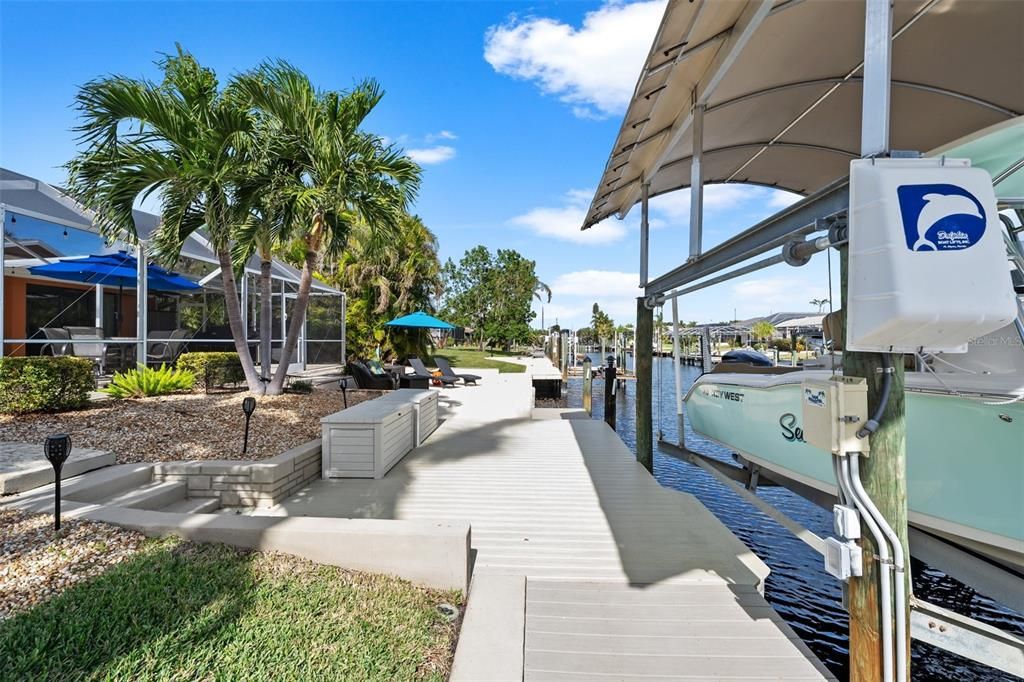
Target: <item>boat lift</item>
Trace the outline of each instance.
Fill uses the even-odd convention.
[[[850,161],[857,158],[896,157],[890,127],[897,147],[930,150],[933,156],[954,155],[982,135],[1021,127],[1024,97],[999,75],[1018,62],[1019,27],[1024,25],[1024,7],[1019,3],[954,0],[866,0],[862,3],[805,3],[800,0],[751,0],[727,5],[700,1],[669,3],[584,223],[583,230],[614,214],[622,219],[637,202],[641,205],[639,331],[654,308],[670,302],[679,434],[683,435],[679,337],[694,331],[679,329],[678,299],[686,294],[782,263],[800,267],[818,253],[846,243]],[[911,597],[911,634],[915,638],[1016,675],[1024,672],[1024,640]],[[806,197],[706,252],[703,248],[703,186],[716,182],[744,182],[790,190]],[[913,529],[909,532],[916,555],[1019,610],[1024,580],[949,544]],[[653,279],[649,275],[649,198],[688,187],[690,192],[689,253],[685,263]],[[662,451],[699,465],[821,553],[823,541],[756,496],[760,472],[753,466],[733,467],[689,451],[684,444],[659,443]],[[1015,209],[1019,224],[1008,223],[1010,257],[1024,261],[1013,239],[1024,214],[1024,146],[1010,146],[986,164],[1000,193],[1000,209]],[[640,432],[650,418],[650,380],[637,382],[638,460],[651,461]],[[760,482],[780,483],[823,504],[825,500],[791,481],[760,475]],[[650,343],[638,336],[637,349],[650,349]]]

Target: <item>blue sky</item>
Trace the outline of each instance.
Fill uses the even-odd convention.
[[[343,89],[368,76],[380,81],[388,93],[367,126],[402,145],[425,166],[424,184],[415,210],[439,236],[442,256],[457,258],[471,246],[514,248],[537,262],[538,274],[554,288],[554,300],[545,306],[547,323],[586,325],[595,300],[623,324],[633,316],[638,254],[636,210],[624,222],[612,219],[583,234],[577,231],[621,121],[621,117],[662,12],[663,1],[628,3],[574,2],[358,3],[16,2],[0,1],[0,165],[56,183],[64,180],[61,167],[75,153],[73,97],[79,85],[106,73],[156,78],[154,60],[179,42],[224,80],[266,58],[283,58],[303,68],[321,88]],[[804,268],[777,267],[682,299],[680,316],[705,322],[785,310],[809,310],[808,300],[828,294],[823,258]],[[707,190],[704,246],[712,246],[793,199],[763,188],[727,186]],[[653,201],[651,271],[656,275],[684,261],[687,247],[688,197],[682,191]]]

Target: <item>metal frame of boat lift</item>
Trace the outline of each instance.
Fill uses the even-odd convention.
[[[807,263],[813,254],[845,242],[846,213],[849,203],[849,179],[841,178],[708,251],[701,252],[703,207],[702,134],[703,103],[694,101],[692,113],[693,141],[690,212],[689,257],[685,263],[651,281],[648,277],[649,229],[649,178],[640,177],[639,199],[641,204],[640,279],[648,309],[672,300],[674,357],[676,364],[676,405],[681,439],[683,411],[679,370],[679,325],[677,300],[680,296],[783,262],[796,267]],[[911,637],[1015,675],[1024,669],[1024,641],[1002,630],[911,597]],[[981,586],[982,591],[1019,610],[1024,578],[917,529],[909,529],[918,557],[971,584]],[[889,42],[881,35],[891,35],[891,23],[867,19],[866,31],[879,34],[883,55],[870,55],[865,47],[863,111],[862,126],[862,150],[865,157],[888,152],[890,68]],[[821,554],[824,545],[819,537],[756,495],[761,469],[741,459],[741,469],[659,438],[659,450],[701,467]],[[825,507],[825,494],[774,474],[761,479],[761,484],[779,484]],[[1003,201],[1000,207],[1013,207],[1023,219],[1024,199]],[[722,271],[778,248],[780,253],[734,269]],[[994,179],[996,184],[1023,163],[1024,159]],[[828,230],[828,238],[808,239],[810,235]],[[888,3],[867,2],[878,10],[884,3],[887,14]]]

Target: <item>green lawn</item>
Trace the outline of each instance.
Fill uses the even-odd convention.
[[[397,579],[346,571],[282,555],[245,552],[219,545],[197,545],[166,538],[149,542],[140,555],[28,612],[0,623],[0,676],[8,680],[37,679],[68,680],[172,680],[214,679],[231,680],[446,680],[457,630],[437,608],[440,603],[461,605],[461,595],[417,588]]]
[[[469,368],[496,369],[501,373],[525,373],[525,365],[490,359],[491,356],[510,356],[515,357],[516,353],[509,353],[501,351],[483,351],[467,348],[446,348],[438,351],[434,355],[446,358],[457,371],[459,367]]]

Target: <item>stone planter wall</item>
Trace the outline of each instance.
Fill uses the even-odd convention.
[[[158,463],[153,466],[153,481],[186,481],[188,498],[219,497],[222,507],[247,506],[260,507],[271,506],[283,500],[311,481],[321,476],[321,440],[317,439],[291,449],[273,458],[258,461],[204,460]]]

